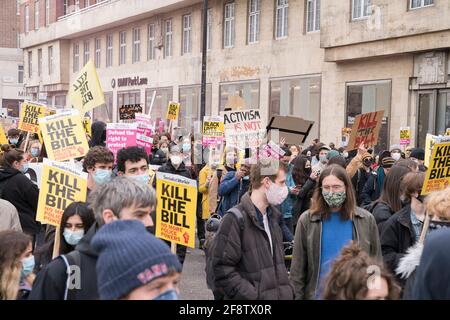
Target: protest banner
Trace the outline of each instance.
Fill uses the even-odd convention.
[[[126,148],[132,146],[136,146],[136,141],[137,123],[108,123],[106,131],[106,144],[109,149],[113,152],[115,159],[117,159],[117,152],[123,148]]]
[[[242,149],[247,148],[256,148],[260,146],[265,139],[266,129],[262,122],[260,111],[257,109],[246,109],[248,110],[225,111],[221,112],[221,115],[224,119],[225,138],[226,140],[227,146],[237,147]]]
[[[429,167],[433,149],[435,144],[447,142],[450,142],[450,136],[441,136],[443,135],[436,136],[429,133],[427,133],[426,138],[425,144],[425,148],[424,165],[427,167]]]
[[[405,145],[405,146],[410,144],[411,142],[411,131],[410,127],[401,127],[400,130],[400,145]]]
[[[352,127],[349,143],[346,150],[351,151],[359,148],[362,142],[368,147],[372,147],[376,145],[378,141],[378,138],[381,127],[384,110],[381,111],[379,111],[362,114],[356,116],[355,121]]]
[[[180,110],[180,104],[175,102],[169,102],[168,108],[167,110],[167,114],[166,118],[171,121],[177,121],[178,119],[179,114]]]
[[[138,113],[142,113],[143,108],[142,107],[140,104],[132,104],[128,105],[124,105],[120,106],[119,111],[119,119],[122,120],[131,120],[135,119],[135,114]]]
[[[56,227],[60,227],[61,218],[64,211],[72,202],[81,201],[86,201],[87,189],[87,173],[82,172],[67,164],[44,159],[39,197],[38,203],[37,216],[36,220],[44,224],[52,225]]]
[[[203,125],[202,140],[202,144],[205,148],[211,145],[217,145],[223,143],[224,139],[224,123],[222,118],[218,117],[213,117],[205,116],[204,118]]]
[[[157,179],[156,186],[157,195],[156,226],[156,236],[162,239],[178,244],[194,248],[195,244],[196,215],[197,197],[197,184],[195,180],[188,179],[181,176],[158,172],[156,174]]]
[[[105,100],[104,93],[101,87],[97,72],[94,64],[91,59],[83,68],[76,77],[74,81],[71,85],[69,89],[69,96],[72,107],[77,109],[83,114],[88,111],[89,111],[98,106],[105,104]]]
[[[1,145],[5,144],[9,144],[9,143],[7,138],[2,124],[0,122],[0,143]]]
[[[26,132],[33,133],[39,133],[40,129],[38,119],[44,117],[46,112],[46,108],[44,105],[28,102],[24,102],[22,105],[21,114],[19,119],[18,129]]]
[[[87,117],[85,117],[83,121],[83,125],[85,133],[90,137],[92,137],[92,129],[91,127],[92,123],[91,118]]]
[[[82,121],[78,110],[70,109],[57,114],[45,117],[39,119],[39,123],[49,159],[56,161],[63,161],[77,158],[85,156],[88,152],[89,148],[86,136],[84,132]]]
[[[145,149],[148,155],[149,153],[150,155],[153,144],[152,130],[151,119],[150,115],[139,113],[135,113],[135,119],[137,124],[136,143],[137,146]]]
[[[281,160],[285,154],[286,152],[283,150],[275,143],[271,140],[270,142],[263,147],[263,152],[262,150],[261,156],[265,157],[269,157],[273,158],[277,160]]]
[[[426,176],[422,190],[422,195],[426,195],[434,191],[437,191],[445,189],[449,186],[450,180],[450,141],[445,143],[439,143],[434,145],[432,154],[430,164],[427,171]]]

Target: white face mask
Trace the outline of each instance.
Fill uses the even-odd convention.
[[[394,160],[397,161],[401,158],[401,154],[397,152],[396,153],[392,153],[391,155]]]
[[[179,156],[177,155],[175,156],[171,156],[171,163],[176,167],[177,167],[181,164],[182,160],[183,159]]]
[[[272,182],[266,192],[267,199],[270,205],[280,205],[287,198],[288,194],[288,190],[286,186],[281,187]]]
[[[230,166],[235,164],[235,158],[234,154],[228,154],[226,157],[226,164]]]

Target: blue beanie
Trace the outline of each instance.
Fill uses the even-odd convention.
[[[101,228],[94,237],[91,243],[93,247],[99,254],[96,267],[97,273],[98,290],[101,300],[108,300],[119,299],[125,296],[135,289],[169,273],[174,270],[180,273],[182,268],[176,255],[172,254],[168,245],[148,232],[142,222],[135,220],[119,220],[105,225]]]

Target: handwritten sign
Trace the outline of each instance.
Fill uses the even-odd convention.
[[[384,111],[377,111],[363,114],[356,116],[355,121],[352,127],[350,138],[347,149],[349,151],[357,149],[363,143],[368,147],[372,147],[377,144],[382,122],[382,118],[384,114]]]
[[[253,148],[259,147],[264,140],[266,132],[265,127],[262,123],[260,112],[258,109],[248,109],[244,110],[226,111],[220,113],[224,120],[225,137],[227,146],[237,147],[243,149],[248,147]]]

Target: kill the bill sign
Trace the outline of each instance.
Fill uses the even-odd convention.
[[[437,191],[445,189],[449,186],[450,182],[450,141],[445,143],[435,144],[433,149],[429,168],[428,168],[426,176],[422,190],[422,195],[426,195],[434,191]]]
[[[72,202],[81,201],[86,201],[87,189],[87,173],[82,172],[70,166],[66,163],[61,163],[44,159],[39,197],[37,213],[37,221],[57,227],[60,225],[62,216],[64,211]]]
[[[197,185],[195,180],[188,179],[177,175],[157,172],[156,175],[157,179],[156,188],[158,201],[156,215],[156,236],[162,239],[175,243],[193,248],[195,247],[195,233],[197,194]]]
[[[38,119],[45,116],[46,108],[45,106],[38,104],[28,102],[24,102],[22,105],[22,109],[18,126],[19,130],[32,133],[39,133],[40,129]]]

